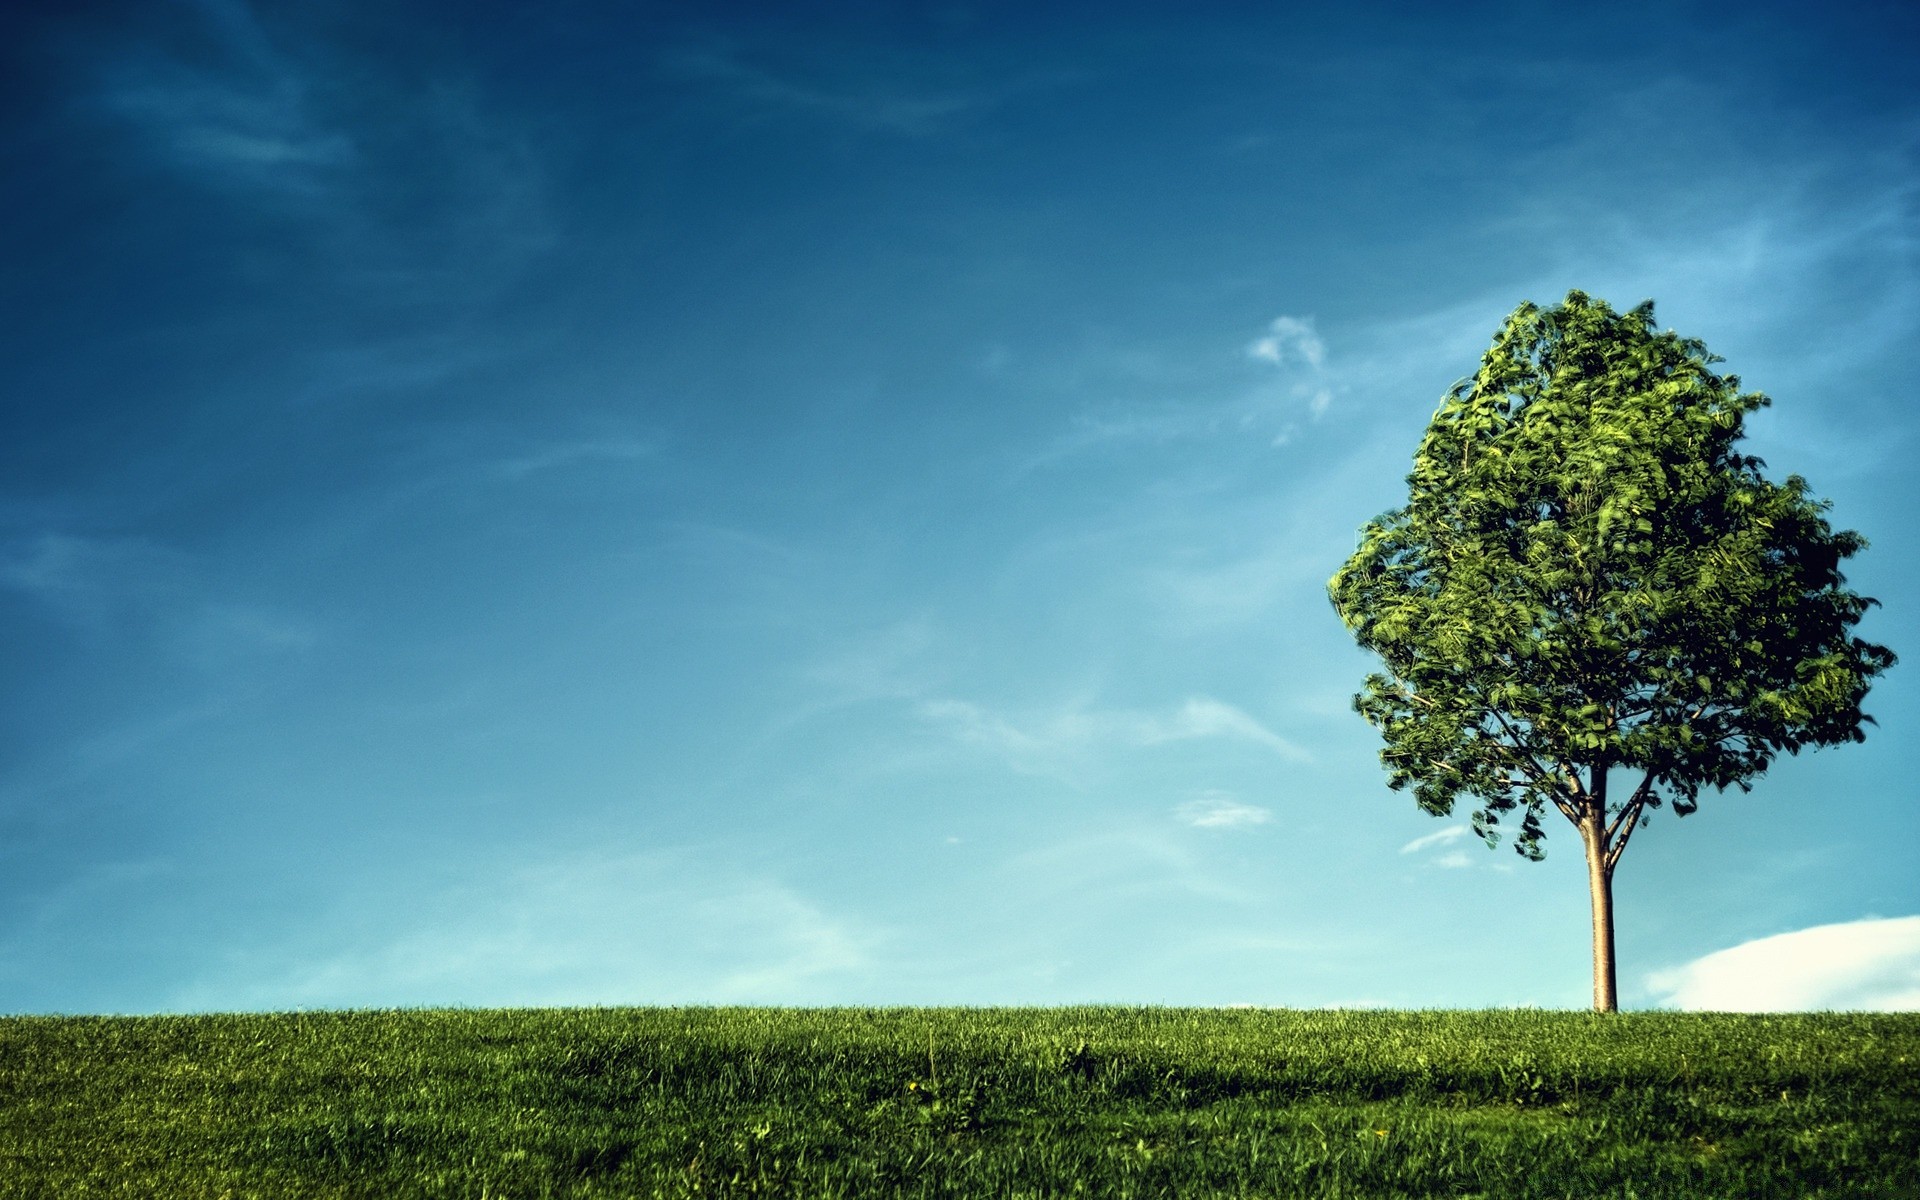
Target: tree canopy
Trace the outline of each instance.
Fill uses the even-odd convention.
[[[1746,416],[1770,402],[1721,373],[1702,342],[1655,330],[1651,300],[1622,314],[1576,290],[1551,309],[1525,303],[1504,322],[1475,374],[1449,390],[1416,452],[1407,505],[1366,525],[1358,550],[1330,581],[1332,602],[1361,645],[1379,654],[1387,670],[1368,677],[1355,708],[1383,734],[1390,785],[1410,787],[1423,810],[1447,815],[1461,796],[1475,801],[1474,828],[1491,843],[1502,818],[1519,810],[1518,851],[1537,860],[1549,804],[1578,825],[1600,815],[1607,876],[1646,810],[1668,800],[1681,815],[1694,811],[1703,789],[1745,788],[1782,752],[1861,739],[1868,684],[1896,660],[1889,650],[1851,635],[1872,601],[1847,589],[1840,565],[1867,545],[1857,533],[1833,530],[1804,479],[1767,480],[1760,459],[1739,452]],[[1631,795],[1610,804],[1605,778],[1616,767],[1638,775]]]

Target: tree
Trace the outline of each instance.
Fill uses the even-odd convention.
[[[1696,810],[1703,789],[1748,791],[1779,753],[1864,739],[1861,705],[1872,679],[1896,661],[1890,650],[1851,635],[1872,600],[1848,591],[1839,565],[1867,545],[1857,533],[1832,530],[1803,478],[1769,482],[1760,460],[1737,452],[1745,416],[1770,402],[1710,368],[1717,362],[1700,341],[1654,331],[1652,301],[1622,314],[1576,290],[1551,309],[1523,303],[1498,331],[1476,374],[1451,387],[1415,453],[1408,504],[1365,525],[1357,552],[1330,580],[1330,599],[1358,642],[1385,662],[1355,699],[1355,709],[1382,733],[1388,781],[1432,815],[1448,815],[1462,796],[1477,804],[1472,827],[1492,846],[1501,820],[1518,811],[1517,851],[1538,861],[1549,806],[1575,826],[1585,851],[1592,902],[1595,1009],[1617,1009],[1611,880],[1631,835],[1664,800],[1682,817]]]

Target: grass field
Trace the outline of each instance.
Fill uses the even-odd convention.
[[[1738,1015],[1107,1009],[694,1009],[384,1011],[140,1018],[22,1017],[0,1019],[0,1195],[11,1197],[1067,1196],[1920,1197],[1920,1015]]]

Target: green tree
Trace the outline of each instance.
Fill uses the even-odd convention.
[[[1551,309],[1524,303],[1499,329],[1476,374],[1450,388],[1415,454],[1408,504],[1365,525],[1359,548],[1328,585],[1335,608],[1360,644],[1383,659],[1354,707],[1381,732],[1390,786],[1412,789],[1420,809],[1446,816],[1462,796],[1477,804],[1472,826],[1491,846],[1502,818],[1518,813],[1517,851],[1537,861],[1550,806],[1576,827],[1586,853],[1592,906],[1595,1009],[1617,1008],[1611,879],[1632,834],[1664,800],[1682,817],[1696,810],[1702,789],[1749,788],[1779,752],[1864,739],[1861,705],[1872,679],[1896,661],[1890,650],[1851,635],[1871,601],[1847,589],[1839,564],[1867,545],[1857,533],[1832,530],[1803,478],[1764,479],[1761,460],[1737,452],[1745,416],[1770,402],[1720,373],[1701,342],[1655,331],[1651,301],[1622,314],[1576,290]]]

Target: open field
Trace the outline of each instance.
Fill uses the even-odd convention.
[[[1920,1197],[1920,1015],[1600,1015],[1528,1011],[1380,1012],[1081,1008],[820,1010],[678,1009],[378,1011],[148,1018],[22,1017],[0,1019],[0,1196],[372,1197],[701,1196],[1314,1196]]]

